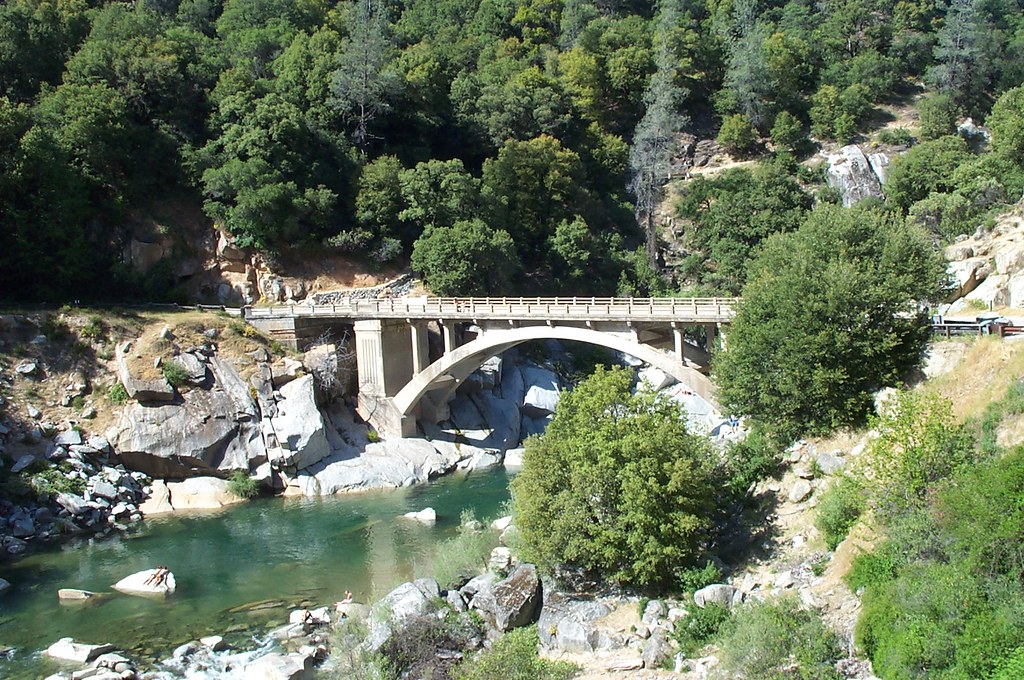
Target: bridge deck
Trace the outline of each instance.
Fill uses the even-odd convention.
[[[351,299],[346,303],[327,305],[283,305],[245,308],[245,318],[250,319],[314,318],[329,319],[384,319],[388,318],[465,320],[492,319],[552,321],[637,321],[697,323],[730,322],[738,298],[585,298],[578,297],[522,298],[449,298],[420,296],[414,297]]]

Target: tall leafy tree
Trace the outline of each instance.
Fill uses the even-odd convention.
[[[365,150],[373,138],[370,128],[371,122],[390,109],[391,99],[399,83],[397,76],[388,66],[394,55],[394,46],[389,32],[384,4],[381,0],[357,0],[351,8],[349,24],[349,35],[344,44],[332,85],[335,105],[346,120],[353,124],[352,139],[358,148]]]
[[[681,56],[675,52],[671,34],[681,21],[681,3],[677,0],[663,0],[659,5],[658,28],[655,36],[657,69],[644,96],[646,111],[635,131],[629,158],[631,174],[630,188],[636,199],[637,220],[643,224],[645,233],[645,250],[652,265],[656,265],[658,254],[657,232],[654,217],[655,207],[662,194],[662,189],[670,176],[670,164],[676,150],[679,136],[687,120],[680,110],[687,93],[679,84],[678,71],[682,66]]]
[[[599,366],[596,372],[563,397],[543,437],[528,440],[522,472],[512,481],[513,501],[525,556],[549,572],[563,566],[598,573],[613,582],[655,589],[670,584],[674,569],[696,562],[708,536],[708,518],[714,498],[713,467],[706,440],[687,431],[685,414],[674,404],[645,391],[631,392],[633,373],[619,368],[606,371]]]
[[[938,298],[944,286],[945,266],[922,232],[906,224],[900,217],[871,208],[844,209],[833,206],[819,206],[797,232],[771,237],[753,262],[725,351],[717,357],[714,368],[722,402],[736,413],[757,418],[785,437],[824,431],[856,422],[866,416],[874,392],[883,386],[897,384],[919,362],[930,332],[928,320],[917,304]]]
[[[990,80],[990,65],[992,58],[991,28],[982,9],[980,0],[952,0],[945,18],[945,24],[938,34],[934,54],[938,64],[927,73],[928,81],[941,92],[950,94],[961,106],[976,103],[978,95],[984,92]]]

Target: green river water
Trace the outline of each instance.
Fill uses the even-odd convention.
[[[314,499],[261,499],[213,513],[147,519],[134,535],[71,542],[0,568],[0,575],[15,585],[0,601],[0,647],[14,647],[11,660],[0,657],[0,678],[41,679],[58,668],[40,658],[37,652],[64,636],[86,643],[110,642],[144,665],[168,656],[176,646],[205,635],[220,634],[242,647],[267,629],[286,623],[289,610],[298,606],[331,604],[351,590],[357,601],[367,602],[413,576],[429,574],[428,558],[436,543],[456,532],[462,510],[473,509],[479,518],[496,518],[508,496],[508,477],[502,469],[449,477],[407,489]],[[110,585],[129,574],[159,565],[168,566],[176,576],[177,592],[165,602],[116,594],[80,606],[58,604],[57,589],[70,587],[110,593]],[[403,513],[430,506],[436,510],[439,522],[432,527],[400,518]]]

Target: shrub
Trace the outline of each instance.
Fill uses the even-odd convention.
[[[189,379],[189,375],[185,368],[175,361],[171,360],[165,360],[162,365],[163,374],[168,383],[175,388],[179,387],[187,383]]]
[[[106,325],[99,315],[94,314],[89,316],[86,323],[83,327],[81,331],[82,336],[92,341],[100,341],[104,339],[106,332]]]
[[[860,461],[874,487],[872,494],[881,517],[885,520],[901,515],[919,504],[933,485],[973,462],[975,457],[973,442],[966,428],[955,424],[951,402],[937,395],[912,390],[900,391],[887,406],[883,415],[876,424],[879,435],[872,443]]]
[[[40,331],[50,342],[57,342],[67,339],[70,335],[70,330],[67,324],[61,319],[52,315],[47,315],[42,321],[40,325]]]
[[[687,616],[676,623],[673,635],[680,646],[680,650],[684,655],[692,657],[718,634],[723,625],[729,620],[731,612],[725,606],[715,603],[707,603],[704,608],[692,607]]]
[[[107,396],[110,401],[117,405],[123,405],[129,400],[129,396],[125,387],[121,382],[115,382],[108,388]]]
[[[29,484],[38,495],[43,496],[64,493],[81,494],[85,489],[85,480],[78,478],[68,478],[65,473],[71,469],[56,467],[36,472],[31,475]]]
[[[461,524],[457,535],[438,544],[434,550],[429,564],[422,571],[431,575],[435,578],[442,589],[462,586],[467,580],[485,572],[491,551],[498,546],[498,533],[491,529],[477,529],[478,524],[472,511],[463,511],[461,518]]]
[[[258,493],[259,489],[257,480],[252,477],[246,472],[242,470],[236,470],[232,474],[228,481],[228,488],[232,493],[241,498],[247,499],[255,497]]]
[[[751,678],[783,678],[828,679],[840,677],[832,666],[843,654],[836,634],[826,627],[816,612],[801,610],[793,599],[785,599],[777,602],[767,602],[744,606],[736,610],[719,638],[723,668],[736,675]]]
[[[461,652],[479,644],[482,634],[477,619],[467,614],[460,615],[448,609],[442,619],[435,612],[407,618],[404,623],[401,635],[393,635],[380,650],[393,676],[397,678],[424,678],[439,679],[450,678],[459,658],[454,652]]]
[[[916,145],[904,155],[896,158],[890,167],[886,188],[886,195],[889,202],[903,210],[907,210],[916,202],[925,198],[932,192],[950,192],[958,188],[953,180],[954,172],[972,158],[965,140],[959,137],[950,135]]]
[[[731,154],[743,156],[748,155],[754,151],[757,141],[757,133],[749,118],[741,114],[733,114],[724,119],[716,141]]]
[[[644,390],[632,395],[632,371],[599,369],[562,398],[544,436],[527,440],[523,469],[511,483],[517,524],[523,543],[523,557],[550,572],[557,564],[600,573],[611,581],[654,587],[669,585],[675,568],[695,562],[710,528],[708,518],[717,493],[713,480],[713,457],[705,439],[687,432],[685,415],[678,406]]]
[[[805,139],[802,122],[793,115],[787,111],[782,111],[777,116],[771,130],[771,136],[777,145],[793,150],[797,148]]]
[[[855,558],[845,579],[850,588],[854,590],[876,586],[886,583],[894,579],[903,565],[907,563],[907,557],[893,541],[886,541],[870,553],[862,553]]]
[[[676,581],[678,589],[682,592],[691,593],[708,585],[720,582],[723,577],[723,573],[715,563],[709,560],[703,568],[699,568],[693,567],[681,570],[677,575]]]
[[[843,476],[820,496],[815,519],[815,525],[821,533],[829,550],[834,550],[845,537],[867,507],[862,484],[851,476]]]
[[[878,141],[882,144],[894,146],[913,146],[916,141],[908,129],[900,127],[901,128],[885,129],[881,130],[878,134]]]
[[[959,108],[952,96],[942,93],[931,93],[921,99],[917,107],[919,118],[919,133],[923,141],[933,140],[946,135],[956,134],[956,121],[959,114]]]
[[[575,675],[577,668],[574,664],[560,661],[551,661],[539,658],[537,654],[538,637],[536,625],[512,630],[496,640],[491,648],[482,652],[456,669],[455,680],[567,680]]]
[[[753,484],[777,473],[781,460],[782,447],[757,424],[742,441],[731,444],[726,451],[727,484],[734,495],[744,496]]]

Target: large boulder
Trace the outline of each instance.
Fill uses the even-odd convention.
[[[259,657],[244,666],[244,680],[310,680],[316,676],[312,664],[312,659],[302,654],[286,654],[274,653]]]
[[[698,590],[694,594],[694,600],[696,605],[701,608],[705,607],[710,603],[717,604],[730,609],[734,603],[738,589],[728,584],[712,584]]]
[[[174,575],[168,571],[157,577],[158,569],[147,569],[130,575],[122,579],[112,586],[116,590],[126,594],[147,597],[164,597],[174,593],[176,586]]]
[[[534,618],[541,599],[541,583],[535,566],[531,564],[522,564],[515,568],[507,578],[477,593],[470,603],[470,607],[477,610],[491,628],[501,632],[506,632],[514,628],[528,625]]]
[[[82,664],[90,662],[103,654],[113,651],[115,647],[109,644],[92,645],[74,642],[73,638],[65,637],[54,643],[45,650],[44,654],[55,659]]]
[[[315,402],[313,376],[307,375],[286,384],[280,390],[282,400],[277,403],[278,414],[270,420],[280,448],[274,452],[275,463],[283,468],[300,470],[319,462],[331,454],[331,448],[326,436],[324,420]]]
[[[245,501],[230,490],[229,483],[223,479],[211,477],[197,477],[178,482],[171,482],[166,484],[169,494],[169,501],[173,510],[199,510],[218,509],[224,506]]]
[[[523,413],[531,417],[544,416],[554,412],[559,400],[559,385],[557,375],[552,371],[540,367],[530,366],[522,370],[526,391],[523,401]]]
[[[123,411],[107,434],[123,463],[130,469],[139,470],[155,477],[180,478],[206,474],[219,470],[251,470],[266,460],[267,455],[259,425],[259,414],[248,387],[229,362],[212,357],[208,363],[214,377],[208,387],[188,390],[178,402],[158,405],[133,404]]]
[[[381,649],[396,631],[400,630],[403,624],[410,619],[428,613],[432,607],[430,600],[423,587],[415,583],[404,583],[393,590],[370,609],[369,626],[370,631],[365,643],[368,649],[375,652]],[[436,589],[436,581],[433,588]]]
[[[542,608],[538,622],[538,634],[543,648],[574,653],[591,653],[599,646],[600,636],[593,624],[613,611],[609,606],[591,597],[583,596],[573,596],[550,589],[545,589]]]
[[[871,163],[857,145],[843,146],[836,154],[828,155],[827,181],[830,186],[840,191],[844,207],[848,207],[869,197],[884,198],[879,178],[875,173]],[[878,160],[875,165],[881,165]]]

